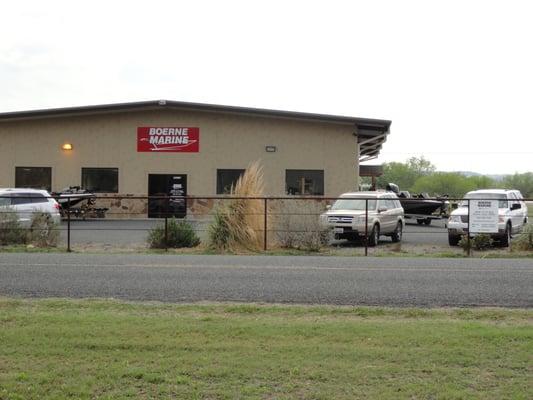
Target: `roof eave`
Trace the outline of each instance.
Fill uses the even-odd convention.
[[[266,116],[280,118],[308,120],[359,126],[381,129],[390,125],[390,121],[384,120],[353,117],[334,115],[310,113],[243,107],[198,103],[173,101],[167,100],[153,100],[149,101],[132,102],[60,108],[30,110],[0,113],[0,121],[13,121],[31,119],[49,118],[122,112],[157,109],[183,109],[208,112],[230,113],[232,114]]]

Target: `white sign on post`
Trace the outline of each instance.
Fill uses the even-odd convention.
[[[470,200],[470,233],[498,233],[498,200]]]

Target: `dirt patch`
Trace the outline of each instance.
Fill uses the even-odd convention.
[[[405,257],[464,257],[468,255],[461,248],[442,245],[388,243],[368,248],[368,256]],[[96,243],[77,244],[72,247],[72,251],[83,253],[124,253],[177,254],[213,254],[212,250],[203,245],[194,248],[151,250],[145,244],[116,245]],[[308,252],[291,249],[269,248],[266,254],[271,255],[311,255],[357,257],[365,256],[365,247],[360,244],[341,243],[337,245],[325,247],[318,252]],[[486,251],[472,251],[471,257],[480,258],[532,257],[531,252],[512,251],[505,249],[494,248]],[[240,253],[232,253],[230,254],[263,255],[263,252],[254,252],[244,251]]]

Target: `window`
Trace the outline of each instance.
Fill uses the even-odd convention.
[[[384,204],[383,205],[389,210],[391,210],[397,208],[395,200],[390,198],[386,198],[384,199],[383,200]]]
[[[49,198],[40,193],[35,193],[17,192],[15,193],[10,193],[0,194],[0,206],[22,205],[34,203],[47,203]]]
[[[35,203],[47,203],[49,199],[42,194],[38,193],[24,193],[20,192],[18,193],[13,193],[11,196],[11,205],[15,205]]]
[[[244,169],[217,169],[217,194],[228,194],[231,192],[231,188],[235,185],[237,181],[244,172]]]
[[[51,192],[51,167],[15,167],[15,188],[24,188],[43,189]]]
[[[324,170],[286,170],[286,193],[290,195],[324,195]]]
[[[363,198],[359,199],[351,198],[342,198],[344,199],[339,199],[332,205],[331,210],[348,210],[365,211],[367,206],[367,200]],[[368,209],[373,211],[376,207],[376,199],[368,199]]]
[[[82,188],[95,193],[118,193],[118,168],[82,168]]]

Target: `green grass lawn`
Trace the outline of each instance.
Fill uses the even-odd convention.
[[[17,300],[0,298],[0,399],[80,398],[85,399],[159,398],[208,399],[456,399],[469,398],[492,399],[533,399],[533,311],[496,309],[398,309],[354,307],[319,307],[223,304],[181,305],[124,303],[111,301]]]

